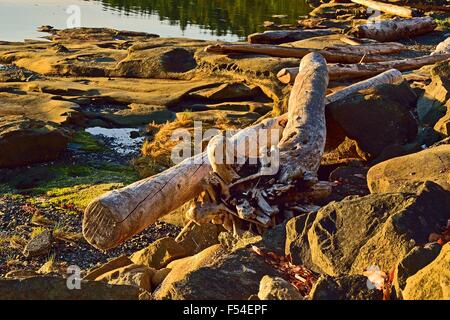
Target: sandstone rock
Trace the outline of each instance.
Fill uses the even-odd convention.
[[[29,240],[29,241],[25,247],[23,253],[26,257],[35,257],[39,256],[46,255],[50,252],[52,245],[52,235],[50,231],[46,230],[41,233],[35,237]]]
[[[154,294],[155,299],[161,299],[226,300],[238,300],[247,299],[258,291],[261,278],[265,275],[274,276],[281,276],[278,272],[265,262],[263,258],[248,249],[239,249],[231,253],[227,253],[219,244],[206,249],[195,256],[172,262],[169,266],[172,270]]]
[[[365,276],[359,275],[349,275],[335,278],[328,276],[322,276],[314,285],[310,293],[310,299],[313,300],[383,300],[383,295],[382,291],[375,289],[369,289],[367,282],[368,280]]]
[[[446,138],[450,136],[450,103],[448,103],[449,107],[447,109],[447,113],[441,118],[437,121],[434,127],[434,129],[442,138]]]
[[[394,275],[394,284],[396,291],[397,297],[402,297],[402,291],[405,287],[408,278],[416,274],[420,270],[425,267],[433,261],[439,254],[441,250],[441,246],[436,243],[431,243],[422,247],[420,246],[415,247],[400,261],[396,267]]]
[[[52,95],[39,92],[34,92],[33,85],[27,83],[22,85],[26,88],[29,88],[28,92],[22,92],[25,90],[14,90],[15,86],[13,83],[11,88],[8,83],[2,84],[0,82],[0,85],[4,85],[6,90],[7,91],[11,90],[11,92],[0,92],[0,101],[2,102],[2,106],[0,110],[0,117],[9,116],[22,116],[29,119],[48,122],[49,121],[60,124],[64,124],[78,121],[79,113],[79,105],[73,102],[58,100],[54,99]]]
[[[414,192],[422,184],[426,181],[431,181],[450,191],[450,170],[450,145],[443,145],[427,149],[418,153],[392,159],[376,165],[370,169],[367,176],[369,189],[373,193],[378,193],[410,191]]]
[[[450,195],[434,183],[426,183],[416,194],[408,193],[374,194],[363,197],[350,197],[338,202],[332,202],[320,210],[312,226],[308,232],[308,241],[311,248],[312,261],[325,273],[334,276],[349,274],[361,274],[370,267],[375,266],[387,272],[417,244],[427,244],[429,234],[435,231],[436,227],[445,225],[448,216],[447,209],[450,204]]]
[[[264,276],[261,280],[258,295],[259,300],[303,300],[302,296],[296,288],[296,287],[282,278],[276,277]]]
[[[68,133],[57,125],[52,123],[46,123],[42,121],[33,120],[19,116],[6,116],[0,118],[0,168],[7,167],[13,167],[53,160],[57,158],[62,151],[64,151],[67,146],[69,139]]]
[[[116,126],[123,127],[135,127],[152,123],[161,124],[175,119],[175,113],[169,110],[163,106],[152,106],[141,104],[132,103],[128,107],[128,109],[124,109],[113,113],[107,113],[101,112],[95,116],[99,118],[111,123]]]
[[[186,250],[186,255],[189,256],[196,254],[211,246],[219,243],[218,237],[223,228],[220,226],[212,224],[206,224],[202,225],[192,224],[188,230],[178,239],[178,243]]]
[[[425,300],[423,299],[435,300],[439,299],[446,300],[450,300],[450,243],[447,243],[442,249],[438,257],[431,263],[419,271],[414,275],[408,278],[406,282],[406,286],[402,293],[405,300]]]
[[[88,271],[86,275],[83,278],[83,280],[94,280],[102,275],[111,271],[117,269],[130,265],[133,263],[127,256],[119,256],[119,257],[111,259],[106,263],[102,265],[101,266]]]
[[[194,92],[188,94],[193,98],[208,100],[212,102],[227,101],[239,99],[244,100],[251,99],[261,95],[261,90],[257,87],[253,86],[249,86],[244,83],[238,82],[234,82],[230,83],[226,83],[214,88],[209,88]]]
[[[127,266],[113,270],[104,274],[100,276],[95,279],[97,281],[104,281],[110,284],[115,285],[134,285],[143,289],[148,292],[152,292],[152,278],[156,271],[155,269],[149,268],[145,266],[132,264]]]
[[[351,14],[358,18],[364,18],[367,16],[367,12],[366,8],[357,4],[351,3],[322,3],[319,7],[315,8],[312,12],[309,13],[310,16],[315,17],[327,18],[331,19],[336,18],[341,15],[347,14]]]
[[[128,77],[135,78],[175,78],[180,74],[185,78],[184,72],[185,73],[196,68],[197,64],[195,59],[193,50],[186,50],[185,48],[171,47],[158,47],[144,50],[139,50],[131,51],[127,57],[127,58],[119,62],[116,68],[110,72],[110,76]]]
[[[156,288],[161,284],[171,271],[171,269],[169,268],[162,268],[164,269],[156,270],[151,280],[152,288]]]
[[[416,137],[418,130],[418,125],[411,112],[415,107],[417,98],[414,92],[410,88],[406,82],[399,85],[382,85],[350,95],[346,98],[327,106],[327,122],[328,136],[332,137],[335,141],[336,137],[341,137],[341,141],[336,141],[332,145],[336,146],[338,142],[342,143],[346,137],[357,142],[357,151],[360,157],[366,160],[373,159],[380,155],[385,148],[392,145],[401,145],[410,141]],[[331,148],[329,141],[327,149]]]
[[[21,280],[0,280],[0,299],[3,300],[138,300],[143,290],[135,286],[124,286],[126,285],[114,286],[103,282],[93,281],[81,281],[80,285],[80,289],[69,290],[67,284],[67,279],[56,277],[43,276],[41,277],[34,277]]]
[[[133,263],[139,265],[143,265],[151,268],[158,269],[164,268],[169,263],[174,260],[188,256],[189,252],[180,244],[176,242],[173,238],[169,237],[165,237],[157,240],[151,244],[147,247],[131,255],[130,258]]]

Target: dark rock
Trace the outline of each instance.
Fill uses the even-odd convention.
[[[93,281],[81,281],[79,289],[68,290],[67,279],[61,278],[44,276],[42,277],[34,277],[21,280],[0,280],[0,299],[5,300],[138,300],[143,290],[135,286],[123,286],[125,285],[116,286],[110,285],[103,282]]]
[[[321,209],[308,233],[308,241],[311,248],[312,261],[325,273],[334,276],[338,276],[346,274],[361,274],[371,266],[376,266],[384,271],[389,272],[403,256],[407,254],[415,245],[427,243],[429,234],[436,231],[441,226],[445,225],[448,218],[448,209],[450,205],[450,194],[434,183],[428,182],[420,188],[417,194],[409,193],[374,194],[364,197],[350,197],[339,202],[333,202]]]
[[[380,155],[385,148],[392,145],[402,145],[412,140],[416,137],[418,130],[418,125],[412,113],[415,108],[417,97],[406,82],[399,85],[383,85],[356,93],[345,98],[328,106],[327,111],[327,122],[328,136],[332,137],[336,140],[340,136],[343,143],[346,137],[356,142],[358,155],[362,158],[366,160],[372,159]],[[333,146],[337,144],[335,140]],[[327,149],[331,149],[329,145]]]
[[[441,250],[441,245],[435,243],[431,243],[424,246],[419,246],[415,247],[400,261],[396,267],[394,277],[394,283],[397,295],[400,299],[402,297],[401,293],[404,289],[406,285],[407,279],[415,274],[420,270],[425,267],[433,261],[439,254]]]
[[[376,289],[369,289],[368,280],[365,276],[359,275],[349,275],[335,278],[328,276],[322,276],[314,285],[309,296],[311,300],[382,300],[383,296],[383,292]]]
[[[20,116],[7,116],[0,119],[0,168],[5,167],[13,167],[53,160],[57,158],[61,152],[65,150],[69,141],[69,133],[57,125],[52,123],[41,121],[28,119]]]

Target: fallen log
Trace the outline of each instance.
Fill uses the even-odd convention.
[[[279,44],[297,41],[320,36],[324,36],[334,34],[336,33],[335,30],[329,29],[311,29],[307,30],[274,30],[251,34],[248,37],[248,42],[252,44]]]
[[[402,51],[406,50],[406,46],[402,44],[394,42],[385,42],[383,43],[376,43],[366,44],[347,46],[342,46],[338,45],[324,48],[324,50],[337,53],[348,54],[372,55],[375,54],[387,54],[398,53]]]
[[[331,186],[330,182],[318,182],[317,173],[324,152],[326,135],[325,114],[325,95],[328,84],[326,61],[320,54],[312,53],[304,57],[301,62],[299,75],[295,82],[289,101],[286,126],[283,131],[281,140],[276,148],[272,146],[270,159],[262,157],[257,165],[246,164],[240,168],[234,164],[222,164],[218,167],[213,165],[212,177],[218,178],[209,180],[211,185],[194,203],[186,215],[197,224],[212,222],[221,224],[228,230],[239,234],[247,228],[257,227],[257,232],[263,232],[267,228],[286,218],[285,213],[291,214],[293,208],[305,201],[309,203],[323,199],[330,194]],[[215,163],[217,151],[223,156],[225,152],[222,142],[226,139],[218,135],[216,140],[211,140],[208,146],[209,163]],[[267,171],[268,165],[275,165],[276,169]],[[258,173],[248,175],[248,172],[253,172],[258,169]]]
[[[83,219],[83,235],[88,242],[95,247],[102,250],[107,250],[115,247],[155,222],[159,218],[171,212],[197,196],[204,190],[204,180],[211,170],[206,151],[194,157],[187,159],[181,163],[159,174],[134,183],[121,189],[111,191],[96,199],[86,207]],[[258,133],[262,130],[269,130],[275,134],[281,134],[284,127],[285,115],[274,119],[268,119],[259,124],[242,130],[232,137],[232,141],[238,144],[245,143],[249,139],[258,140]]]
[[[450,37],[448,37],[448,38],[439,44],[437,46],[435,50],[432,54],[433,55],[443,54],[450,53]]]
[[[328,64],[329,75],[331,80],[339,80],[371,77],[391,69],[396,69],[400,71],[409,71],[418,69],[426,65],[431,65],[446,60],[450,58],[450,53],[446,53],[444,54],[433,54],[433,55],[407,59],[380,62],[353,64]],[[288,84],[293,82],[298,73],[298,68],[285,68],[279,71],[277,76],[280,82]]]
[[[308,177],[308,179],[315,179],[325,147],[326,137],[325,112],[325,96],[328,85],[328,72],[325,59],[317,53],[313,53],[304,57],[301,62],[298,75],[291,91],[288,107],[288,121],[286,127],[283,132],[282,139],[279,144],[281,166],[278,180],[282,183],[287,183],[290,181],[295,181],[302,177]]]
[[[415,10],[408,7],[402,6],[370,0],[351,0],[351,2],[365,6],[372,9],[387,13],[393,15],[405,18],[410,18],[418,16],[419,12]]]
[[[388,57],[377,55],[363,55],[361,54],[336,52],[324,50],[319,50],[304,48],[297,48],[263,44],[217,44],[208,46],[205,49],[206,52],[222,54],[235,54],[239,53],[258,54],[267,55],[276,57],[295,58],[302,58],[308,54],[315,52],[320,54],[329,62],[352,63],[359,63],[364,57],[364,61],[372,62],[379,61],[385,61],[391,59]]]
[[[360,38],[368,38],[383,42],[393,41],[401,39],[408,39],[434,31],[437,26],[437,24],[433,18],[429,17],[417,17],[419,18],[405,19],[394,19],[381,21],[360,25],[353,28],[350,33]]]
[[[401,83],[404,79],[402,73],[396,69],[391,69],[376,76],[366,80],[356,83],[326,96],[326,103],[330,104],[343,99],[353,93],[376,86],[382,84],[396,84]]]

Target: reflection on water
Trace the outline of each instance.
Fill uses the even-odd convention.
[[[26,38],[36,38],[43,35],[35,31],[39,25],[51,25],[57,28],[66,28],[68,17],[66,10],[70,5],[78,5],[81,10],[81,27],[107,27],[125,30],[140,31],[155,33],[162,36],[177,37],[181,36],[202,39],[219,39],[229,41],[241,39],[251,33],[262,30],[261,24],[266,20],[273,20],[272,15],[287,15],[287,17],[278,21],[284,23],[294,23],[298,17],[310,11],[310,7],[302,0],[0,0],[0,40],[20,41]]]
[[[95,0],[101,2],[105,7],[112,8],[127,13],[154,14],[158,15],[161,20],[166,20],[184,30],[190,25],[196,25],[202,28],[210,30],[213,35],[222,36],[229,34],[229,33],[243,37],[260,29],[261,24],[267,19],[271,19],[273,15],[287,15],[286,21],[294,22],[300,16],[309,12],[311,8],[306,4],[304,0]]]

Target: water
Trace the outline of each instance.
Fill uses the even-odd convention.
[[[186,37],[200,39],[218,39],[228,41],[235,41],[243,38],[251,33],[262,30],[262,23],[266,20],[274,21],[273,15],[287,15],[287,17],[276,21],[282,23],[294,23],[299,17],[310,11],[310,7],[302,0],[0,0],[0,40],[13,41],[21,41],[25,39],[34,39],[47,35],[37,32],[36,28],[42,25],[51,25],[57,28],[65,28],[76,20],[70,19],[71,14],[66,12],[69,6],[79,6],[81,27],[107,27],[124,30],[141,31],[158,34],[164,37]]]
[[[99,136],[108,139],[108,145],[118,153],[124,155],[138,152],[140,149],[140,147],[144,141],[144,137],[131,138],[130,134],[137,130],[134,128],[114,128],[93,127],[85,129],[85,131],[94,136]]]

